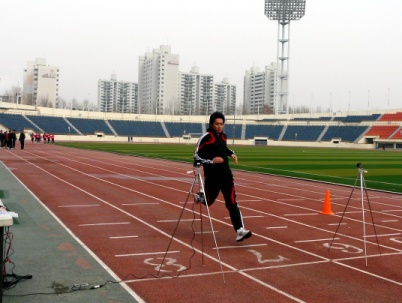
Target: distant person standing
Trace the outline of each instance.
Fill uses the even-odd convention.
[[[10,133],[11,137],[10,140],[11,145],[10,150],[11,148],[15,149],[17,138],[16,131],[14,130],[13,129]]]
[[[4,135],[3,130],[0,130],[0,147],[3,148],[4,148],[5,142],[5,133]]]
[[[24,132],[22,129],[19,136],[20,145],[21,149],[24,149],[25,140],[25,136],[26,137]]]

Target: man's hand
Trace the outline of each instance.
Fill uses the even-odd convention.
[[[221,157],[216,157],[214,158],[213,159],[213,164],[219,164],[224,162],[224,159]]]
[[[232,154],[231,156],[233,159],[236,165],[237,163],[238,165],[238,159],[236,154]]]

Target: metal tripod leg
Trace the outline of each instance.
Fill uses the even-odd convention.
[[[180,215],[173,232],[170,239],[169,243],[164,255],[160,266],[157,275],[159,275],[160,271],[163,266],[166,256],[169,250],[174,237],[181,219],[186,208],[189,197],[193,194],[194,188],[197,183],[199,192],[202,192],[205,200],[205,204],[207,211],[207,216],[208,216],[214,241],[220,267],[224,283],[226,283],[221,260],[214,230],[208,204],[206,198],[205,190],[204,185],[201,174],[201,167],[198,165],[193,167],[194,178],[183,207],[180,213]],[[204,259],[203,236],[203,226],[202,221],[201,202],[200,205],[201,230],[202,257],[202,265]]]
[[[364,191],[365,191],[370,213],[373,226],[379,251],[380,249],[378,238],[376,230],[373,216],[368,196],[368,193],[364,179],[363,173],[366,172],[360,166],[360,162],[358,165],[358,174],[355,181],[352,191],[349,197],[339,223],[336,230],[328,249],[328,253],[332,245],[344,216],[352,196],[358,180],[360,180],[361,205],[362,209],[363,232],[364,251],[365,257],[366,267],[367,265],[367,257],[366,234],[366,224],[365,220],[364,197]],[[380,254],[381,256],[381,251]]]

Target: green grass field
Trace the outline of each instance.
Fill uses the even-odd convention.
[[[235,151],[239,159],[238,166],[231,162],[232,169],[251,171],[316,180],[349,185],[354,185],[358,174],[357,163],[362,163],[363,168],[368,172],[363,174],[367,188],[383,190],[402,193],[402,152],[397,151],[342,149],[330,148],[277,147],[261,146],[228,146]],[[59,145],[124,154],[153,158],[165,159],[192,163],[192,157],[195,146],[182,144],[144,144],[122,143],[59,143]]]

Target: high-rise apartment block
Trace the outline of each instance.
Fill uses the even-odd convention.
[[[215,110],[219,111],[225,114],[234,114],[236,109],[236,86],[229,84],[229,79],[224,77],[223,81],[215,84],[214,93],[214,102]]]
[[[23,82],[22,103],[30,105],[50,107],[57,107],[59,88],[59,67],[51,66],[46,65],[46,59],[38,58],[34,61],[29,61],[26,68],[23,73]]]
[[[198,66],[194,66],[189,73],[183,72],[179,72],[179,92],[180,114],[185,115],[208,115],[214,106],[214,75],[200,74]]]
[[[282,110],[285,105],[281,104],[277,104],[278,99],[276,90],[277,88],[277,69],[275,63],[271,63],[270,65],[265,67],[264,71],[260,71],[259,67],[253,67],[247,71],[244,77],[243,106],[243,114],[266,114],[275,112],[279,109]]]
[[[236,102],[236,86],[229,84],[227,78],[219,83],[214,83],[214,76],[209,74],[200,74],[198,67],[194,66],[190,72],[179,72],[179,55],[171,53],[171,47],[166,45],[161,45],[159,49],[154,49],[152,53],[147,53],[139,58],[138,87],[138,91],[139,113],[150,114],[167,114],[190,115],[207,115],[218,109],[226,114],[230,114],[234,113]]]
[[[98,105],[99,111],[104,112],[136,113],[138,112],[138,84],[134,82],[126,81],[118,81],[116,76],[117,75],[113,74],[110,80],[98,80]]]
[[[152,53],[147,53],[143,56],[139,56],[138,83],[138,93],[139,109],[138,113],[151,114],[173,114],[180,106],[178,100],[178,85],[179,63],[179,55],[171,53],[171,47],[166,45],[161,45],[159,49],[154,49]]]

